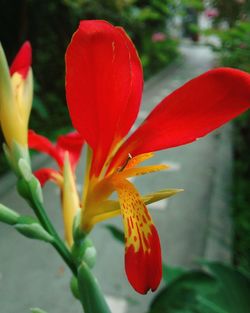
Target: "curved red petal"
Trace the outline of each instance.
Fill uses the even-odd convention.
[[[162,269],[161,250],[159,237],[150,215],[140,195],[132,183],[117,175],[112,177],[112,183],[118,194],[124,226],[125,244],[125,269],[129,281],[135,290],[140,293],[145,294],[150,288],[153,292],[157,288],[161,280],[162,274]]]
[[[76,166],[78,162],[81,155],[82,148],[84,144],[84,141],[82,137],[79,133],[75,132],[72,132],[65,135],[62,135],[58,137],[56,145],[56,148],[59,149],[59,154],[61,150],[61,158],[64,159],[64,155],[65,151],[69,151],[69,155],[70,161],[73,171]]]
[[[46,137],[39,135],[32,130],[29,130],[28,135],[28,142],[29,148],[49,155],[54,159],[55,159],[58,164],[59,168],[63,166],[64,158],[61,153],[60,149],[59,149],[52,144]]]
[[[123,28],[117,27],[123,37],[124,41],[126,44],[129,52],[131,71],[131,76],[132,74],[130,93],[127,105],[124,110],[123,114],[121,114],[119,123],[117,125],[117,133],[118,137],[123,138],[128,132],[132,126],[136,119],[140,107],[143,89],[143,71],[141,62],[138,54],[134,45],[132,41]]]
[[[57,179],[55,178],[59,177],[60,174],[56,170],[49,168],[43,168],[34,172],[34,174],[39,181],[42,187],[43,187],[48,180],[52,180],[57,183],[58,183]]]
[[[116,161],[126,159],[129,152],[132,156],[144,153],[178,146],[189,143],[207,134],[242,113],[250,107],[250,75],[239,70],[227,68],[218,68],[207,72],[199,77],[193,79],[178,89],[161,101],[142,124],[122,146],[116,157]]]
[[[136,291],[142,294],[146,294],[150,290],[155,291],[160,283],[162,276],[161,250],[159,237],[156,228],[151,224],[151,233],[147,239],[147,243],[150,248],[147,252],[143,251],[142,245],[140,245],[140,248],[136,253],[132,245],[128,247],[125,253],[125,268],[128,279],[133,287]],[[140,240],[144,240],[141,237]]]
[[[10,72],[11,76],[16,72],[22,75],[23,79],[25,79],[28,73],[28,71],[31,65],[32,59],[32,49],[30,43],[31,42],[26,41],[21,47],[19,51],[14,59],[10,68]]]
[[[133,77],[137,77],[137,74],[132,75],[131,71],[136,67],[135,53],[128,38],[118,29],[112,25],[104,21],[93,21],[82,21],[78,29],[73,36],[66,53],[66,93],[67,101],[73,125],[86,140],[93,150],[95,163],[94,168],[97,175],[99,173],[112,146],[120,139],[119,136],[124,134],[133,123],[136,109],[131,110],[131,114],[127,116],[123,116],[129,104],[134,105],[139,100],[137,94],[134,96],[135,100],[132,100],[133,94],[131,91]],[[127,119],[126,126],[121,126],[123,117]],[[133,65],[131,65],[131,59],[133,59]]]

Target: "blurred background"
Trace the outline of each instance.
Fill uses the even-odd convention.
[[[35,80],[35,94],[30,127],[54,140],[59,133],[65,132],[71,128],[71,123],[69,118],[65,99],[64,84],[64,54],[71,37],[81,19],[103,19],[125,28],[138,50],[143,65],[145,80],[149,80],[162,70],[179,62],[182,57],[181,49],[184,45],[209,47],[215,57],[214,66],[226,66],[238,68],[250,72],[250,0],[107,0],[0,0],[0,40],[10,63],[21,45],[25,40],[30,40],[33,48],[33,68]],[[250,177],[250,116],[249,111],[234,122],[233,145],[233,182],[232,195],[233,241],[232,252],[234,265],[250,272]],[[0,155],[0,175],[4,174],[8,168],[1,150]],[[4,141],[0,133],[0,142]]]

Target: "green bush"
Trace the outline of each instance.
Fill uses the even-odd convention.
[[[218,33],[219,37],[221,41],[221,46],[215,49],[219,54],[220,63],[224,66],[234,67],[250,72],[250,22],[240,22],[235,26],[228,30]]]
[[[250,113],[247,112],[235,121],[234,142],[234,165],[233,204],[234,232],[234,246],[233,250],[234,254],[234,263],[238,266],[250,272],[250,212],[249,208],[250,200],[249,186],[250,168],[249,158],[250,152]],[[224,66],[237,68],[245,71],[250,72],[250,22],[238,22],[231,29],[218,33],[221,42],[221,46],[215,49],[218,53],[220,64]]]

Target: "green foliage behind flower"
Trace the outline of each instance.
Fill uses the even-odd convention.
[[[221,41],[221,46],[215,49],[219,54],[220,62],[222,65],[241,69],[250,72],[250,22],[240,22],[232,28],[228,30],[220,32],[218,34]]]
[[[71,124],[69,120],[64,94],[64,79],[65,73],[64,54],[72,33],[81,19],[103,19],[125,28],[134,42],[143,61],[146,78],[168,65],[177,55],[178,42],[170,38],[166,25],[175,12],[176,7],[174,0],[65,0],[51,1],[47,0],[41,1],[28,0],[20,1],[11,1],[3,0],[4,10],[0,10],[0,38],[10,62],[18,48],[25,40],[30,39],[33,48],[35,93],[30,127],[51,138],[55,137],[55,129],[69,128]],[[153,32],[166,32],[167,40],[163,43],[154,43],[151,39]],[[0,173],[7,167],[2,163],[0,154]],[[0,134],[0,143],[4,140]]]
[[[249,188],[250,166],[249,162],[250,146],[250,113],[248,112],[243,116],[239,117],[235,122],[234,139],[234,170],[233,199],[234,234],[234,263],[238,266],[250,272],[250,213],[249,209],[250,197]],[[220,64],[224,66],[238,68],[248,72],[250,72],[250,22],[242,22],[242,21],[235,24],[235,26],[228,30],[218,33],[221,42],[221,46],[215,49],[218,53]]]
[[[153,34],[151,38],[146,38],[143,43],[143,53],[141,54],[141,58],[144,70],[144,76],[146,79],[148,78],[168,65],[179,55],[177,50],[178,46],[178,40],[176,39],[166,37],[163,41],[152,41]]]
[[[32,121],[31,128],[53,137],[53,130],[70,125],[64,95],[64,77],[65,73],[64,62],[64,54],[72,33],[81,19],[102,19],[125,28],[135,44],[144,62],[146,78],[169,64],[177,56],[177,42],[169,37],[169,32],[166,26],[175,12],[176,7],[175,0],[75,0],[41,1],[27,0],[16,2],[4,0],[4,9],[0,13],[0,37],[8,56],[12,56],[23,41],[29,39],[33,47],[34,63],[34,76],[36,85],[35,104],[32,114]],[[154,43],[151,39],[152,33],[166,31],[167,39],[165,43]],[[12,19],[7,18],[12,15]],[[50,115],[50,119],[45,118]]]

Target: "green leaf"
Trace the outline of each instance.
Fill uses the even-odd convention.
[[[109,224],[110,225],[105,225],[105,226],[110,232],[113,237],[120,242],[124,244],[124,234],[122,230],[121,230],[117,227],[113,225]]]
[[[32,308],[29,310],[33,313],[48,313],[43,310],[38,308]]]
[[[218,308],[215,312],[238,313],[248,313],[250,306],[250,298],[249,294],[250,288],[250,281],[249,277],[241,272],[227,265],[221,264],[217,262],[203,262],[204,265],[213,273],[220,283],[220,287],[219,291],[215,294],[208,295],[203,299],[201,299],[201,302],[208,301],[212,305]]]
[[[187,271],[180,267],[174,267],[168,266],[165,264],[163,264],[163,278],[164,282],[168,285],[178,278],[183,274]]]
[[[181,274],[181,269],[173,269],[173,279],[170,278],[167,287],[160,292],[153,301],[150,308],[150,313],[207,313],[248,313],[250,306],[249,294],[250,286],[250,281],[247,275],[227,265],[221,264],[217,262],[211,262],[203,261],[202,263],[211,273],[207,273],[200,271],[192,271]],[[171,273],[166,266],[162,269]]]
[[[163,312],[172,313],[182,313],[201,312],[197,310],[200,304],[197,299],[197,294],[206,295],[215,292],[217,285],[217,281],[210,275],[201,271],[192,271],[182,274],[178,273],[178,278],[172,280],[172,283],[171,283],[159,293],[153,301],[150,307],[150,313],[165,313]]]

